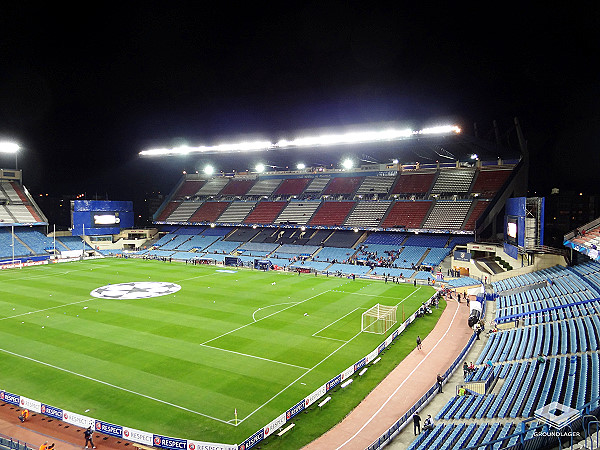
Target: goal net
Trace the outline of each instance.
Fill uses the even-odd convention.
[[[396,322],[396,316],[397,306],[389,306],[377,304],[362,314],[361,331],[366,332],[380,334],[385,334]]]

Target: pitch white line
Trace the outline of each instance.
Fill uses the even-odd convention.
[[[78,304],[86,302],[97,299],[95,298],[89,298],[89,299],[73,302],[59,305],[43,309],[36,310],[11,316],[5,317],[0,318],[0,320],[5,320],[20,317],[27,315],[33,314],[50,310],[64,307],[76,304]]]
[[[268,315],[253,322],[250,322],[246,324],[231,330],[227,332],[203,342],[201,345],[204,345],[234,332],[253,324],[266,319],[274,315],[284,311],[295,306],[303,303],[326,293],[332,291],[329,289],[299,302]]]
[[[273,396],[268,400],[253,411],[249,415],[238,421],[241,423],[250,417],[278,396],[285,391],[299,380],[306,375],[316,368],[349,343],[361,334],[362,334],[362,331],[352,337],[352,338],[341,345],[336,349],[311,368],[306,372],[297,378]]]
[[[203,344],[199,344],[203,347],[230,353],[235,354],[242,356],[261,360],[269,362],[288,366],[305,370],[310,370],[305,367],[283,362],[270,359],[253,355],[248,354],[235,351],[221,348],[207,345]]]
[[[299,302],[285,302],[287,303],[282,303],[270,305],[263,307],[259,308],[256,310],[254,312],[252,316],[254,321],[256,322],[257,321],[255,318],[255,314],[260,311],[271,307],[276,306],[290,304],[296,304]]]
[[[230,425],[227,421],[213,417],[185,407],[163,400],[147,395],[110,383],[91,377],[51,364],[4,349],[0,348],[1,352],[24,359],[58,370],[92,381],[120,390],[170,406],[201,416],[218,421],[222,423]]]
[[[336,450],[340,449],[351,441],[364,430],[365,427],[369,425],[374,418],[378,415],[387,404],[397,393],[405,384],[417,370],[421,365],[430,355],[434,351],[438,345],[444,341],[444,339],[450,330],[458,312],[460,308],[457,308],[449,325],[447,329],[443,335],[425,356],[414,368],[410,373],[395,390],[391,393],[383,404],[379,408],[367,421],[364,425],[342,444],[338,446]]]
[[[395,305],[398,306],[417,292],[421,289],[421,286],[419,287],[406,297],[400,301],[400,302]]]

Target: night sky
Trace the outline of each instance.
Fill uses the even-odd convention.
[[[208,161],[220,170],[245,169],[228,160],[143,160],[137,155],[140,150],[186,142],[191,145],[212,144],[258,136],[273,140],[306,129],[393,121],[418,128],[440,122],[457,123],[472,135],[474,122],[486,138],[495,119],[503,131],[510,129],[514,116],[519,118],[535,164],[530,179],[531,190],[545,190],[555,186],[597,193],[600,152],[599,74],[595,66],[599,55],[598,2],[579,2],[555,8],[483,3],[477,9],[448,4],[439,8],[412,3],[340,2],[241,2],[142,2],[58,4],[54,2],[4,2],[0,8],[0,137],[15,139],[24,147],[18,163],[24,171],[24,184],[33,192],[105,194],[116,200],[135,200],[154,190],[170,191],[184,169],[191,170]],[[13,156],[0,156],[1,167],[14,167]]]

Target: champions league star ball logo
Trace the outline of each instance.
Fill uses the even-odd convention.
[[[180,290],[181,286],[173,283],[161,282],[130,282],[104,286],[93,290],[90,294],[94,297],[108,299],[138,299],[162,296],[172,294]]]

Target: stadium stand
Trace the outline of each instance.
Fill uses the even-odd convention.
[[[227,185],[221,190],[220,195],[225,196],[245,196],[254,184],[255,180],[253,179],[243,179],[237,180],[232,178]]]
[[[460,230],[472,206],[472,201],[468,200],[460,200],[454,201],[440,200],[435,202],[433,207],[429,214],[423,223],[423,227],[429,229],[445,229]]]
[[[194,212],[188,220],[191,222],[215,222],[217,219],[229,205],[229,202],[224,202],[206,201]]]
[[[435,172],[416,173],[404,172],[398,176],[396,183],[392,189],[390,194],[426,194],[430,190],[436,175]]]
[[[433,203],[430,201],[395,201],[392,205],[387,215],[380,225],[384,228],[420,228],[427,214]]]
[[[289,179],[284,179],[281,183],[273,193],[275,195],[284,196],[293,195],[297,196],[302,194],[307,186],[311,180],[310,178],[287,178]]]
[[[256,206],[252,212],[248,215],[244,221],[247,224],[273,224],[276,218],[288,203],[284,201],[261,201]]]
[[[323,190],[330,180],[330,177],[326,176],[327,177],[322,177],[314,178],[305,189],[305,193],[310,194],[316,195],[318,196]]]
[[[356,203],[353,201],[323,201],[320,207],[316,212],[310,221],[310,225],[315,225],[338,226],[342,225],[350,212],[354,207]]]
[[[277,224],[285,223],[303,225],[307,224],[317,209],[320,205],[320,201],[291,201],[273,222]]]
[[[265,178],[263,179],[259,179],[250,189],[247,194],[249,196],[268,196],[272,194],[282,181],[281,179],[269,178]]]
[[[362,196],[366,196],[375,194],[380,195],[387,195],[395,181],[395,176],[368,176],[364,178],[362,183],[356,192],[357,195]]]
[[[364,179],[361,177],[334,177],[331,181],[322,192],[322,195],[347,195],[354,194]]]
[[[480,445],[498,439],[492,448],[511,448],[523,439],[525,448],[539,448],[543,441],[535,437],[533,431],[542,429],[534,415],[535,411],[553,402],[581,411],[587,405],[589,411],[598,411],[600,368],[598,348],[600,336],[600,306],[598,300],[600,289],[600,264],[590,261],[571,267],[557,266],[491,283],[496,295],[496,321],[498,325],[513,322],[517,325],[492,331],[476,361],[476,369],[464,378],[468,389],[469,383],[484,382],[487,386],[485,392],[471,391],[469,396],[453,396],[436,415],[437,426],[429,433],[422,434],[413,441],[409,449],[439,448],[463,448]],[[475,285],[480,281],[465,277],[448,283],[453,287]],[[517,436],[512,433],[523,433],[521,439]]]
[[[196,195],[196,194],[205,182],[206,181],[200,180],[185,180],[174,195],[173,198],[180,199],[188,198]]]
[[[491,198],[498,192],[510,175],[512,171],[510,168],[506,169],[485,169],[483,168],[477,172],[474,184],[472,189],[472,193],[476,193],[485,198]]]
[[[183,222],[190,221],[192,216],[200,207],[202,203],[196,202],[183,202],[178,204],[177,208],[172,211],[168,216],[167,220],[175,222]]]
[[[391,201],[359,201],[344,223],[344,225],[354,227],[377,227],[382,220],[391,204]]]
[[[431,190],[431,194],[465,193],[469,192],[475,173],[475,169],[446,169],[440,171],[438,176]]]
[[[234,201],[229,206],[221,215],[216,221],[218,223],[241,223],[254,208],[256,206],[256,202]]]
[[[196,193],[196,196],[204,197],[205,196],[215,196],[220,193],[223,188],[228,184],[230,178],[220,177],[216,177],[208,180],[204,183]]]

